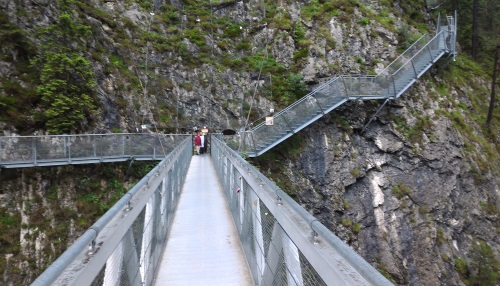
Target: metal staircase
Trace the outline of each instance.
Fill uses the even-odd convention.
[[[443,26],[439,25],[436,34],[432,36],[426,34],[419,39],[384,70],[376,76],[362,75],[345,75],[333,78],[320,86],[304,97],[273,116],[273,124],[267,124],[263,122],[251,129],[240,132],[240,152],[249,157],[257,157],[275,146],[349,100],[355,100],[394,99],[400,96],[437,61],[444,56],[454,57],[456,53],[455,47],[456,33],[455,17],[447,16],[447,25]]]

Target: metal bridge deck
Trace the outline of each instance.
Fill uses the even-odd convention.
[[[154,285],[253,285],[253,283],[234,223],[226,201],[212,161],[208,154],[204,154],[192,158],[187,174],[165,250],[163,254]]]

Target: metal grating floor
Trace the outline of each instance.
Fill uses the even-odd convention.
[[[192,159],[187,174],[165,250],[161,259],[155,281],[155,285],[215,285],[219,286],[228,285],[253,285],[253,283],[230,211],[228,207],[210,155],[196,155]]]

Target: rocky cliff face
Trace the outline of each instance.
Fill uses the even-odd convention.
[[[326,225],[370,262],[382,269],[399,285],[461,285],[464,281],[456,267],[461,258],[471,263],[487,265],[485,261],[473,262],[477,255],[477,244],[487,243],[497,255],[499,250],[499,219],[498,215],[499,187],[498,177],[491,174],[489,168],[479,170],[475,159],[485,151],[477,150],[466,151],[466,138],[457,131],[448,118],[435,118],[433,109],[424,109],[422,105],[430,100],[425,89],[419,90],[426,83],[420,83],[405,96],[411,96],[413,100],[403,99],[386,108],[377,121],[373,122],[364,133],[360,133],[361,125],[356,124],[364,114],[351,111],[367,107],[351,106],[336,112],[298,134],[304,138],[302,155],[293,158],[286,156],[279,160],[285,167],[286,179],[290,180],[288,187],[300,202]],[[421,116],[431,116],[433,122],[424,128],[417,143],[413,142],[398,129],[395,122],[389,118],[399,115],[411,120],[415,111],[422,112]],[[334,116],[342,117],[351,124],[346,131]]]
[[[212,130],[237,129],[267,114],[270,107],[278,111],[302,95],[298,90],[310,88],[330,77],[345,74],[373,74],[379,72],[418,36],[418,32],[404,21],[405,10],[397,1],[392,8],[362,1],[180,1],[176,0],[134,1],[88,1],[0,0],[1,25],[21,30],[16,38],[3,30],[1,36],[31,48],[22,50],[17,43],[1,47],[0,74],[4,88],[0,88],[0,98],[19,98],[19,94],[29,94],[28,112],[15,101],[10,110],[0,103],[0,125],[5,135],[44,132],[43,121],[29,111],[43,111],[44,107],[34,92],[37,80],[30,81],[29,58],[36,57],[41,38],[36,36],[36,30],[54,25],[65,8],[75,22],[89,26],[93,35],[86,40],[82,55],[92,63],[98,109],[94,124],[76,132],[136,131],[143,124],[170,132],[185,132],[195,126],[208,125]],[[466,60],[459,58],[451,67],[431,71],[399,99],[388,104],[363,133],[362,129],[381,102],[351,102],[334,111],[254,162],[307,209],[398,285],[459,285],[472,283],[482,273],[498,271],[500,194],[498,134],[487,135],[474,119],[484,112],[479,101],[486,102],[488,82],[470,73]],[[31,178],[12,178],[16,183],[2,186],[0,203],[5,221],[26,221],[26,225],[14,231],[21,233],[22,257],[11,263],[21,250],[7,251],[3,260],[4,282],[16,280],[25,285],[39,272],[24,264],[45,266],[51,256],[39,254],[36,245],[46,245],[49,236],[31,234],[25,204],[43,205],[39,212],[47,214],[55,213],[54,206],[32,198],[31,189],[47,190],[40,174],[19,172]],[[420,25],[433,32],[432,16],[424,14]],[[70,210],[75,209],[67,198],[56,195]],[[1,171],[0,177],[3,181],[15,175]],[[15,200],[13,195],[22,184],[22,196]]]
[[[2,228],[0,235],[0,267],[2,274],[1,285],[30,285],[32,281],[63,252],[86,230],[112,206],[118,199],[122,197],[131,186],[145,175],[155,166],[154,162],[143,163],[136,162],[129,167],[129,163],[119,163],[80,165],[61,167],[53,167],[14,169],[0,169],[0,221]]]

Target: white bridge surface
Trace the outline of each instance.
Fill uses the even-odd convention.
[[[174,218],[172,227],[169,233],[167,244],[159,265],[154,285],[215,285],[219,286],[226,285],[254,285],[251,276],[230,211],[224,197],[221,184],[218,179],[214,166],[209,154],[193,156],[190,164]]]

